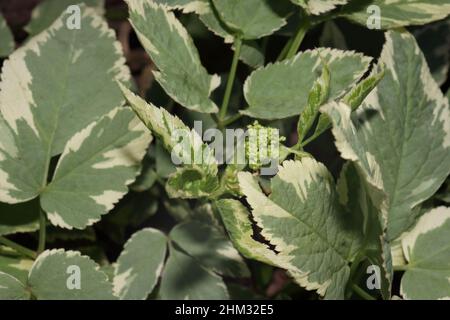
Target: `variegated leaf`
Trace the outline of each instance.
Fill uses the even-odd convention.
[[[350,1],[348,0],[290,0],[294,3],[304,8],[308,13],[316,15],[321,15],[319,14],[325,13],[334,9],[339,5],[343,5],[348,3]]]
[[[114,81],[119,80],[127,82],[129,78],[129,71],[125,66],[120,45],[115,39],[114,31],[109,29],[105,21],[92,9],[82,6],[81,30],[71,30],[66,27],[65,21],[67,14],[62,15],[49,29],[28,41],[25,45],[13,53],[3,66],[2,79],[0,86],[0,110],[5,122],[0,121],[1,131],[9,131],[14,141],[14,147],[0,143],[0,201],[11,203],[23,202],[35,198],[46,185],[50,161],[53,156],[61,153],[68,140],[76,133],[93,121],[123,103],[123,97]],[[93,75],[87,82],[86,75]],[[95,46],[90,45],[95,41]],[[99,61],[98,56],[103,56]]]
[[[15,44],[14,38],[12,33],[5,19],[1,13],[0,14],[0,57],[5,57],[7,56],[14,50]]]
[[[142,44],[158,68],[154,73],[155,78],[168,94],[177,102],[187,108],[198,112],[213,113],[218,112],[217,106],[209,98],[212,91],[220,85],[220,78],[216,75],[210,76],[201,63],[199,55],[191,37],[183,26],[165,6],[156,4],[152,1],[127,0],[130,12],[130,20]]]
[[[76,134],[69,140],[59,161],[51,182],[43,191],[40,199],[41,205],[53,225],[71,229],[72,227],[82,229],[100,219],[101,215],[107,213],[128,191],[127,186],[133,182],[140,171],[140,164],[145,154],[152,137],[140,120],[135,116],[131,109],[121,107],[115,109],[98,121],[91,124]]]
[[[4,273],[0,271],[0,300],[27,300],[30,298],[30,294],[26,290],[25,286],[19,280],[8,274]]]
[[[245,40],[257,39],[271,34],[278,30],[286,24],[286,17],[292,11],[288,1],[284,0],[270,1],[272,0],[211,0],[221,20],[238,36]]]
[[[7,249],[1,246],[0,257],[0,271],[8,274],[18,279],[20,282],[25,283],[27,282],[28,274],[33,264],[33,260],[29,259],[30,258],[25,258],[19,255],[11,249]]]
[[[366,26],[370,21],[375,22],[378,18],[382,29],[388,29],[413,25],[420,25],[443,19],[450,14],[450,3],[446,0],[363,0],[361,1],[353,1],[344,7],[342,13],[345,17],[362,25]]]
[[[358,244],[360,240],[357,233],[339,203],[332,176],[325,167],[311,158],[303,158],[302,161],[285,161],[277,174],[271,181],[271,194],[268,198],[261,190],[256,181],[250,173],[239,173],[239,178],[241,189],[252,209],[252,214],[257,224],[261,229],[262,236],[273,245],[279,256],[290,264],[290,271],[298,283],[309,290],[316,290],[322,295],[329,299],[342,299],[350,271],[349,264],[359,248]]]
[[[147,228],[136,232],[127,242],[115,266],[113,285],[114,285],[114,294],[121,299],[126,300],[142,300],[147,298],[154,288],[162,272],[167,248],[167,239],[165,235],[156,229]]]
[[[28,286],[33,295],[40,300],[113,300],[112,285],[108,280],[107,275],[101,271],[98,265],[87,256],[82,256],[79,252],[71,251],[65,251],[61,249],[56,249],[52,250],[47,250],[42,253],[38,257],[29,273]]]
[[[183,11],[185,13],[189,13],[194,12],[201,15],[202,14],[209,11],[210,9],[209,3],[208,0],[153,0],[155,3],[160,4],[170,9],[179,9]]]
[[[232,244],[218,228],[198,221],[192,221],[178,225],[170,232],[169,236],[180,248],[198,261],[204,267],[224,276],[240,278],[249,277],[250,273],[244,261]]]
[[[147,103],[127,89],[122,86],[122,90],[126,98],[143,123],[161,140],[165,147],[172,154],[172,162],[174,158],[183,166],[169,176],[169,180],[167,184],[167,189],[173,197],[191,198],[199,196],[205,196],[214,192],[219,185],[217,177],[218,171],[218,164],[211,149],[204,143],[201,138],[195,130],[190,130],[180,119],[163,109]]]
[[[210,271],[202,267],[195,259],[170,246],[170,254],[163,273],[160,290],[161,298],[165,300],[203,300],[207,299],[212,300],[222,300],[229,298],[226,286],[221,277]]]
[[[408,263],[405,267],[406,271],[403,276],[401,282],[401,293],[404,299],[450,299],[450,208],[444,207],[439,207],[424,214],[418,221],[415,227],[402,238],[403,253]]]
[[[36,231],[39,227],[39,202],[36,198],[31,201],[27,202],[13,205],[2,203],[0,203],[0,235],[6,235],[18,233],[31,232]]]
[[[377,87],[366,99],[361,107],[351,116],[351,109],[344,104],[331,104],[323,109],[333,121],[336,144],[343,157],[356,162],[364,169],[368,179],[373,179],[372,184],[385,191],[388,196],[388,235],[391,240],[397,237],[414,223],[419,212],[415,207],[435,193],[450,173],[450,110],[448,101],[432,78],[425,60],[412,35],[404,31],[391,31],[386,34],[386,41],[380,61],[386,65],[386,74]]]
[[[315,80],[320,76],[322,60],[327,64],[331,75],[329,93],[329,100],[334,99],[346,92],[366,71],[371,59],[355,52],[323,48],[302,52],[293,58],[269,65],[252,73],[245,83],[244,91],[246,100],[250,108],[241,113],[257,118],[266,119],[281,119],[300,114],[307,103],[309,93]]]
[[[44,0],[36,6],[33,10],[31,15],[31,19],[25,29],[30,35],[34,36],[43,31],[51,25],[63,12],[67,10],[70,6],[75,5],[82,3],[97,10],[100,15],[103,15],[104,7],[104,0],[79,0],[75,1],[71,0]]]

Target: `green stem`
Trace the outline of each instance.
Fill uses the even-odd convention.
[[[242,41],[240,38],[236,38],[234,42],[235,49],[232,63],[228,79],[224,96],[219,115],[220,122],[222,122],[226,116],[231,95],[235,78],[241,50],[242,46]]]
[[[295,56],[300,47],[301,44],[309,28],[309,23],[308,19],[306,15],[302,15],[301,23],[296,35],[291,45],[287,54],[286,55],[286,59],[289,59]]]
[[[38,248],[37,250],[38,254],[42,253],[45,249],[46,239],[46,216],[45,212],[41,209],[40,210],[39,224],[40,226],[39,233],[39,237]]]
[[[359,287],[358,285],[354,284],[352,286],[353,291],[357,294],[357,295],[366,300],[376,300],[376,298],[375,298]]]
[[[225,127],[233,123],[241,118],[242,118],[243,115],[239,113],[240,114],[237,114],[226,119],[220,124],[224,127]]]
[[[277,61],[281,61],[284,60],[287,54],[287,53],[292,45],[293,41],[293,38],[290,38],[286,43],[282,50],[277,58]]]
[[[0,243],[4,245],[13,249],[19,253],[32,259],[35,259],[36,257],[36,253],[33,251],[27,248],[8,239],[4,237],[0,236]]]

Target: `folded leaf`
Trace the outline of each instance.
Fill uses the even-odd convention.
[[[252,117],[264,119],[281,119],[300,114],[307,103],[309,93],[315,81],[321,75],[321,60],[328,64],[330,76],[329,100],[334,99],[346,92],[357,80],[361,78],[367,69],[371,59],[351,51],[321,48],[302,52],[293,58],[282,62],[271,64],[252,73],[245,83],[244,91],[246,100],[250,108],[241,112]]]
[[[322,295],[329,299],[342,299],[350,271],[348,264],[357,252],[358,246],[353,243],[359,241],[358,235],[352,228],[342,208],[339,203],[332,177],[326,168],[311,158],[305,158],[300,161],[285,161],[276,176],[272,179],[271,184],[272,194],[268,197],[264,194],[250,173],[240,173],[239,178],[241,189],[252,209],[253,216],[261,230],[262,236],[274,246],[279,256],[291,263],[291,270],[297,282],[309,290],[316,290]]]
[[[26,290],[25,286],[18,280],[12,276],[2,272],[0,272],[0,300],[27,300],[30,298],[30,294]]]
[[[121,299],[126,300],[144,300],[153,290],[162,272],[167,248],[167,239],[165,235],[156,229],[147,228],[136,232],[127,242],[115,266],[113,285],[114,283],[114,294]]]
[[[307,12],[315,15],[319,15],[326,12],[330,11],[336,8],[337,5],[341,5],[345,4],[349,2],[349,0],[290,0],[294,3],[299,5],[304,8]]]
[[[257,39],[271,34],[278,30],[286,24],[286,16],[290,13],[291,9],[288,1],[284,0],[270,1],[272,0],[211,0],[215,8],[222,21],[241,38],[246,40]]]
[[[52,181],[43,191],[40,199],[41,205],[53,225],[69,229],[73,228],[82,229],[98,221],[102,215],[110,211],[113,207],[128,191],[127,186],[133,182],[140,171],[140,165],[152,137],[146,128],[130,109],[121,107],[114,110],[97,122],[92,123],[71,138],[58,162]]]
[[[412,35],[406,32],[391,31],[386,34],[386,41],[380,61],[386,65],[386,74],[375,89],[371,92],[362,105],[351,117],[350,108],[343,104],[338,105],[333,103],[322,109],[333,121],[333,132],[336,139],[336,144],[343,158],[358,162],[365,171],[367,179],[373,179],[372,184],[381,188],[388,196],[388,235],[390,240],[394,239],[413,224],[420,212],[414,208],[433,195],[443,183],[450,172],[450,110],[448,102],[431,76],[425,60]]]
[[[25,45],[13,53],[3,66],[2,79],[0,86],[0,111],[9,128],[0,131],[10,130],[15,142],[15,148],[6,148],[0,143],[0,201],[10,203],[24,202],[37,196],[46,184],[50,161],[53,156],[61,153],[66,143],[72,136],[90,123],[123,103],[123,97],[115,82],[117,80],[128,82],[129,76],[119,43],[115,41],[114,31],[108,28],[107,24],[93,9],[82,6],[81,30],[70,30],[64,25],[68,14],[63,14],[49,29],[28,41]],[[86,74],[92,75],[90,81],[86,81]],[[0,127],[6,125],[0,121]],[[95,41],[95,46],[90,45]]]
[[[450,208],[443,207],[439,207],[424,214],[418,221],[415,227],[402,238],[403,253],[407,260],[406,271],[403,276],[401,282],[401,293],[404,299],[450,299],[450,235]]]
[[[0,40],[1,38],[0,45],[0,57],[5,57],[7,56],[14,50],[15,44],[13,35],[5,19],[1,13],[0,15]]]
[[[450,14],[450,3],[446,0],[398,0],[394,1],[388,0],[359,0],[350,2],[347,6],[343,7],[343,15],[351,20],[366,26],[369,19],[379,18],[382,29],[388,29],[413,25],[420,25],[443,19]],[[373,16],[378,13],[378,17]]]
[[[184,251],[194,258],[204,267],[224,276],[241,278],[250,276],[250,273],[244,261],[228,239],[224,235],[220,230],[213,226],[196,221],[192,221],[175,226],[170,233],[169,237]]]
[[[110,300],[114,299],[112,292],[112,284],[108,282],[108,278],[106,274],[99,270],[99,266],[87,256],[82,256],[79,252],[71,251],[65,251],[61,249],[45,250],[36,260],[29,274],[28,285],[33,295],[40,300]]]
[[[26,31],[32,36],[36,35],[44,30],[48,27],[70,6],[76,4],[84,3],[86,5],[96,9],[99,14],[103,16],[104,6],[104,0],[79,0],[75,1],[71,0],[44,0],[35,7],[32,12],[31,20],[25,28]]]
[[[196,260],[171,246],[170,254],[163,273],[160,291],[161,298],[165,300],[199,300],[203,299],[216,300],[221,300],[228,299],[228,293],[225,285],[221,277],[201,267]]]
[[[165,147],[172,155],[172,162],[175,157],[183,166],[169,176],[169,180],[166,188],[172,197],[192,198],[204,196],[213,193],[218,186],[218,164],[211,149],[204,143],[201,138],[195,130],[191,130],[178,118],[172,115],[164,109],[153,106],[134,94],[123,86],[121,86],[123,93],[130,104],[139,117],[144,123],[153,133],[157,137],[161,140]],[[178,140],[182,138],[181,142]]]
[[[209,99],[211,92],[219,86],[220,78],[216,75],[210,76],[201,64],[198,52],[188,32],[176,18],[165,6],[159,5],[151,1],[127,0],[130,11],[130,20],[143,46],[160,71],[154,71],[155,78],[168,94],[178,103],[191,110],[207,113],[216,113],[218,109],[214,102]]]

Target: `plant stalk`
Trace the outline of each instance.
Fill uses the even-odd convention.
[[[299,28],[291,45],[287,54],[286,55],[286,59],[289,59],[295,56],[300,47],[303,40],[309,28],[309,23],[308,19],[306,15],[302,15],[302,20]]]
[[[21,254],[32,259],[35,259],[36,257],[36,253],[33,251],[19,244],[4,237],[0,236],[0,243],[15,250],[16,251]]]
[[[219,114],[220,125],[226,117],[230,99],[236,74],[238,64],[242,46],[242,41],[240,38],[236,38],[234,42],[235,49],[232,63],[229,75],[223,100]]]
[[[352,286],[353,291],[357,294],[357,295],[366,300],[376,300],[376,298],[375,298],[359,287],[358,285],[354,284]]]
[[[37,252],[38,254],[42,253],[45,249],[46,239],[46,216],[45,212],[41,209],[40,208],[39,223],[40,228],[39,231],[39,239]]]

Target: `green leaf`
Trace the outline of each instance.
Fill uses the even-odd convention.
[[[319,108],[328,100],[330,83],[330,75],[328,67],[325,62],[322,71],[322,75],[315,81],[311,90],[308,97],[307,104],[301,114],[298,123],[297,127],[298,137],[298,142],[301,143],[308,133],[314,122],[319,112]]]
[[[282,0],[275,1],[267,0],[248,0],[244,1],[238,0],[211,0],[221,19],[238,37],[246,40],[257,39],[271,34],[278,30],[286,24],[286,16],[290,13],[291,9],[288,1]]]
[[[33,264],[33,260],[27,259],[29,258],[24,258],[12,252],[2,248],[2,250],[0,253],[0,272],[4,272],[18,279],[20,282],[25,283],[27,282],[28,274]]]
[[[386,233],[386,211],[384,208],[385,194],[378,198],[373,195],[380,191],[374,189],[367,181],[363,172],[359,170],[355,164],[349,162],[344,165],[337,184],[337,189],[341,205],[345,207],[349,215],[349,219],[354,226],[360,233],[361,242],[356,242],[357,246],[361,246],[360,253],[367,256],[370,264],[380,267],[381,274],[379,279],[383,298],[389,300],[391,296],[391,286],[393,275],[392,260],[390,246],[387,240]]]
[[[334,9],[339,5],[347,4],[350,0],[290,0],[294,3],[302,7],[309,13],[315,15],[319,15],[326,12],[330,11]]]
[[[114,299],[112,292],[112,284],[109,282],[106,274],[99,270],[99,266],[87,256],[82,256],[79,252],[71,251],[65,251],[61,249],[45,250],[36,260],[29,274],[28,285],[31,291],[36,298],[40,300],[109,300]],[[77,289],[76,283],[76,279],[79,274],[80,289]]]
[[[369,19],[374,18],[375,11],[370,9],[376,8],[371,6],[377,6],[382,29],[388,29],[413,25],[421,25],[442,19],[450,14],[450,3],[446,0],[398,0],[394,1],[388,0],[362,0],[360,1],[354,1],[343,7],[342,14],[347,18],[362,25],[366,26]]]
[[[70,6],[76,4],[82,3],[88,6],[93,8],[101,15],[103,15],[104,9],[104,0],[79,0],[75,1],[71,0],[44,0],[34,8],[32,12],[31,20],[25,28],[26,31],[32,36],[36,35],[51,26],[54,21]]]
[[[207,11],[209,11],[209,4],[208,0],[153,0],[155,3],[160,4],[167,8],[172,9],[179,9],[183,11],[183,13],[189,13],[194,12],[198,14],[201,14]]]
[[[413,33],[416,38],[419,45],[423,51],[433,76],[438,85],[442,85],[445,83],[449,69],[450,63],[450,19],[441,21],[428,25],[424,26],[421,28],[413,31]]]
[[[3,203],[0,203],[0,235],[6,235],[18,233],[32,232],[37,230],[39,227],[39,202],[36,198],[34,200],[27,202],[19,204],[11,205]]]
[[[239,59],[249,66],[255,69],[263,66],[265,62],[265,58],[264,53],[262,49],[259,44],[255,41],[244,41],[242,44]],[[234,46],[233,45],[233,50],[235,50]]]
[[[18,280],[12,276],[6,273],[0,272],[0,300],[27,300],[30,298],[30,294],[26,290],[25,286]]]
[[[153,71],[156,80],[173,99],[183,106],[191,110],[207,113],[213,113],[218,112],[218,107],[209,99],[211,92],[220,85],[220,78],[216,75],[210,76],[201,64],[200,57],[191,37],[182,25],[168,9],[151,1],[127,0],[130,11],[130,20],[142,44],[160,71]]]
[[[348,48],[347,42],[343,33],[339,27],[336,23],[330,20],[325,22],[323,28],[322,33],[319,40],[319,45],[322,47],[329,47],[343,50],[347,50]]]
[[[42,192],[40,200],[42,208],[46,211],[49,219],[53,225],[69,229],[73,228],[82,229],[98,221],[102,215],[110,211],[113,207],[128,191],[127,185],[131,184],[139,173],[141,161],[152,138],[149,132],[130,109],[121,107],[115,109],[97,122],[93,123],[73,136],[67,144],[63,153],[60,158],[51,183]]]
[[[200,300],[204,299],[215,300],[221,300],[228,299],[228,293],[225,285],[221,277],[210,271],[204,268],[193,258],[172,247],[170,247],[170,254],[163,273],[160,291],[161,298],[165,300]]]
[[[279,256],[288,261],[291,265],[289,270],[297,283],[309,290],[317,290],[320,295],[324,295],[328,299],[343,299],[344,291],[350,272],[349,263],[357,252],[359,238],[339,203],[332,176],[325,167],[311,158],[303,158],[302,161],[285,161],[276,176],[272,179],[271,184],[272,194],[268,197],[264,194],[250,173],[240,173],[239,178],[242,191],[246,196],[248,202],[252,208],[253,217],[261,229],[261,235],[274,246]]]
[[[9,55],[13,51],[15,47],[15,43],[13,35],[5,19],[1,13],[0,16],[0,48],[0,57],[5,57]]]
[[[195,130],[190,130],[181,120],[164,109],[156,107],[147,103],[127,89],[121,86],[123,92],[132,107],[139,117],[152,132],[157,137],[161,140],[165,147],[172,155],[172,162],[174,157],[182,163],[183,167],[177,169],[177,171],[170,175],[166,188],[172,197],[193,198],[212,194],[219,185],[217,176],[218,172],[218,164],[211,149],[201,140],[201,138]],[[178,141],[181,137],[182,141]]]
[[[333,132],[336,139],[336,144],[343,158],[358,162],[365,170],[367,178],[377,180],[373,184],[385,191],[389,198],[388,215],[388,236],[391,241],[413,225],[419,212],[415,207],[433,195],[443,183],[450,172],[450,110],[448,102],[431,76],[425,60],[412,35],[406,32],[391,31],[386,34],[386,42],[380,60],[387,67],[385,76],[366,99],[361,107],[351,116],[349,107],[341,103],[340,105],[333,103],[322,109],[333,121]]]
[[[401,281],[401,293],[404,299],[450,299],[450,244],[450,208],[444,207],[439,207],[426,213],[418,220],[417,225],[402,238],[402,244],[404,256],[408,262],[406,269]]]
[[[196,221],[186,222],[173,228],[169,235],[170,239],[174,241],[180,248],[198,261],[202,266],[219,274],[224,276],[242,278],[250,276],[250,273],[244,261],[232,244],[219,229],[210,225]]]
[[[300,53],[294,58],[271,64],[252,73],[245,83],[244,91],[246,100],[250,109],[240,112],[252,117],[264,119],[281,119],[300,114],[307,103],[309,94],[316,79],[320,76],[321,68],[321,60],[328,64],[331,77],[329,99],[334,99],[346,92],[355,82],[363,76],[370,62],[370,58],[351,51],[342,51],[334,49],[321,48]]]
[[[162,272],[167,248],[167,239],[165,235],[156,229],[147,228],[137,232],[127,241],[122,252],[117,261],[114,274],[114,294],[122,300],[142,300],[147,298],[154,288]]]
[[[93,9],[82,6],[81,30],[70,30],[65,25],[66,13],[62,16],[46,31],[28,41],[23,47],[13,53],[3,66],[2,79],[0,86],[0,110],[6,123],[0,122],[0,126],[7,124],[8,128],[2,128],[0,131],[9,130],[15,142],[15,148],[0,146],[0,201],[10,203],[22,202],[35,198],[46,185],[50,161],[53,156],[61,153],[68,140],[75,134],[92,122],[123,103],[123,97],[115,82],[117,80],[128,82],[129,76],[119,43],[115,41],[114,31],[108,28],[107,24]],[[93,76],[86,82],[86,74]]]

